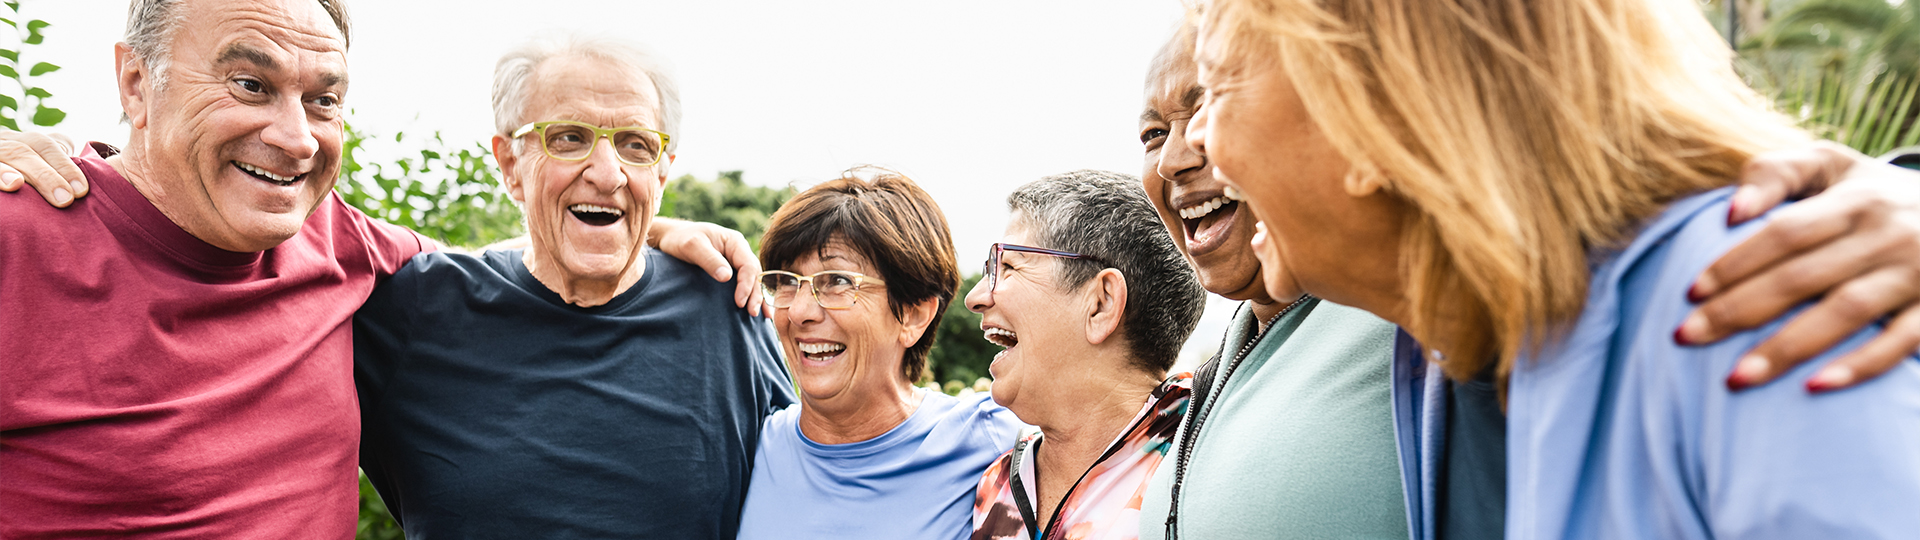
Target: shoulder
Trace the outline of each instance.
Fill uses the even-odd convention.
[[[470,254],[439,251],[422,252],[414,255],[394,277],[421,280],[443,281],[451,279],[459,282],[480,281],[506,281],[510,275],[511,263],[521,255],[519,250],[506,251],[488,251],[478,254]]]
[[[950,396],[937,391],[930,390],[920,406],[937,413],[932,430],[949,433],[967,433],[962,444],[999,453],[1010,447],[1019,433],[1028,426],[1009,410],[994,402],[990,392],[978,392],[961,396]]]
[[[675,295],[693,295],[713,297],[725,297],[728,305],[732,304],[733,281],[721,282],[714,279],[703,269],[693,264],[682,261],[655,248],[645,248],[646,272],[653,274],[648,287],[670,292]]]

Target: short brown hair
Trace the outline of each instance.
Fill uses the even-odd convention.
[[[831,241],[840,240],[872,263],[885,281],[890,312],[898,319],[906,306],[937,298],[938,306],[925,333],[904,354],[900,373],[909,381],[917,381],[923,372],[942,317],[957,292],[960,281],[950,228],[936,201],[910,179],[894,171],[873,166],[847,170],[841,177],[809,188],[783,205],[773,216],[762,240],[760,257],[763,268],[779,269],[810,253],[816,253]]]

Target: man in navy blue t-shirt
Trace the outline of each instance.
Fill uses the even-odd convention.
[[[677,92],[644,52],[619,40],[562,38],[536,41],[509,53],[497,66],[494,96],[498,133],[491,142],[509,192],[525,211],[531,246],[524,251],[490,251],[480,257],[440,253],[421,254],[375,291],[354,320],[356,372],[362,416],[362,465],[410,538],[734,538],[763,418],[794,401],[790,379],[769,324],[734,306],[735,284],[716,282],[700,269],[644,247],[664,187],[678,116]]]

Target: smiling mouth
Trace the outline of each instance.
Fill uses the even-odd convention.
[[[1216,239],[1222,237],[1228,233],[1234,218],[1241,205],[1239,201],[1226,196],[1219,196],[1198,204],[1179,209],[1177,212],[1182,222],[1186,238],[1190,248],[1209,245]]]
[[[570,213],[582,222],[595,226],[604,226],[611,225],[617,222],[624,216],[624,212],[618,209],[588,204],[576,204],[569,207]]]
[[[844,344],[831,342],[815,342],[813,343],[796,343],[796,347],[807,361],[814,363],[823,363],[831,361],[844,353],[847,348]]]
[[[233,166],[242,172],[259,180],[284,187],[291,186],[303,180],[307,175],[303,173],[289,177],[275,174],[267,171],[263,168],[237,161],[229,161]]]
[[[1016,333],[1002,328],[992,327],[982,329],[987,340],[1006,349],[1010,349],[1016,346],[1019,340]]]

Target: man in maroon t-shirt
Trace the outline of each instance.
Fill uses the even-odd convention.
[[[351,318],[377,282],[433,243],[407,230],[371,220],[331,194],[341,157],[348,29],[339,0],[134,0],[126,42],[115,47],[119,95],[132,130],[124,153],[96,143],[74,162],[86,177],[64,193],[42,189],[59,210],[34,197],[0,197],[0,522],[0,539],[139,535],[148,538],[352,538],[356,521],[359,420],[352,370]],[[727,279],[732,269],[706,241],[721,244],[710,227],[676,227],[683,242],[664,241],[678,258],[703,260],[715,278]],[[737,262],[752,259],[743,248],[727,251]]]

